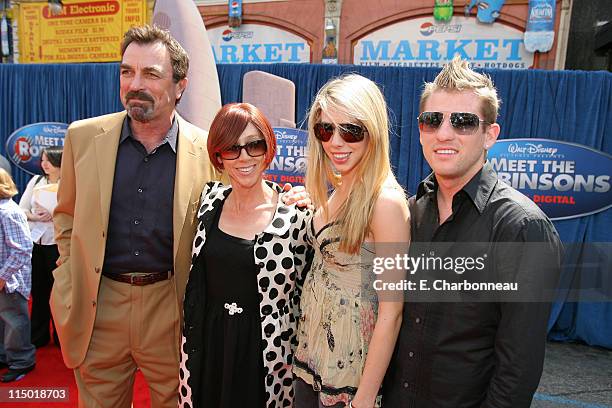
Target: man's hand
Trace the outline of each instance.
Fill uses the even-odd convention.
[[[55,263],[57,267],[58,267],[67,262],[68,262],[69,258],[68,256],[64,256],[60,255],[56,260]]]
[[[286,183],[283,187],[283,189],[286,193],[282,197],[283,202],[288,205],[295,204],[299,207],[306,207],[311,210],[315,208],[314,207],[310,198],[310,195],[308,194],[303,186],[297,186],[293,187],[290,183]]]

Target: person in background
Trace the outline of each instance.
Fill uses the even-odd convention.
[[[42,175],[34,176],[28,183],[19,203],[20,207],[24,210],[29,223],[32,239],[34,243],[32,254],[32,284],[31,293],[32,297],[31,316],[31,342],[38,348],[47,345],[50,339],[50,324],[52,320],[49,303],[50,295],[53,284],[53,270],[57,267],[56,262],[59,256],[54,237],[54,229],[52,219],[52,213],[57,203],[56,197],[57,185],[59,181],[62,153],[62,147],[48,147],[42,150],[41,163]],[[59,341],[54,331],[54,341],[59,346]]]
[[[380,386],[392,354],[401,323],[403,298],[379,300],[371,282],[373,257],[395,256],[391,252],[407,253],[409,238],[409,213],[405,194],[392,173],[389,157],[389,128],[386,103],[380,89],[370,80],[358,75],[350,75],[329,81],[318,93],[310,111],[306,187],[317,209],[308,228],[308,238],[315,251],[311,269],[304,283],[298,332],[298,346],[294,361],[296,398],[294,408],[340,407],[371,408],[380,406]]]
[[[35,368],[35,348],[30,341],[30,322],[28,310],[28,298],[30,293],[31,281],[30,261],[32,250],[32,242],[26,218],[22,211],[12,199],[18,192],[14,182],[10,176],[4,169],[0,169],[0,366],[8,367],[8,371],[1,376],[1,382],[11,382],[19,379]]]
[[[179,402],[180,407],[291,407],[294,393],[291,367],[296,339],[298,303],[303,277],[308,267],[311,253],[305,241],[306,221],[310,216],[310,211],[303,211],[281,200],[282,187],[263,179],[263,174],[274,157],[276,150],[276,137],[268,121],[259,109],[245,102],[224,105],[212,122],[208,139],[208,152],[211,163],[230,178],[231,186],[209,182],[204,189],[198,214],[199,222],[193,246],[193,260],[184,301],[184,323],[181,359]]]
[[[4,169],[10,176],[11,173],[11,169],[10,162],[2,155],[0,155],[0,168]]]

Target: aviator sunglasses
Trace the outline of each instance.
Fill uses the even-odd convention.
[[[263,139],[259,139],[254,141],[249,142],[243,145],[234,145],[226,149],[219,152],[218,154],[222,159],[227,160],[234,160],[239,158],[243,149],[245,150],[250,157],[258,157],[263,155],[266,153],[267,149],[266,141]]]
[[[450,122],[455,132],[460,135],[470,135],[476,133],[481,123],[486,124],[492,124],[481,119],[476,114],[464,112],[452,112],[450,115]],[[420,131],[426,133],[432,133],[437,131],[441,126],[444,120],[446,114],[442,112],[423,112],[417,117]]]
[[[365,136],[366,129],[360,125],[348,123],[337,124],[339,134],[344,141],[348,143],[354,143],[361,142]],[[328,142],[332,137],[337,126],[331,123],[319,122],[314,125],[314,134],[317,139],[323,142]]]

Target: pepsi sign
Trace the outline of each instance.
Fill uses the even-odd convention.
[[[6,141],[5,150],[8,157],[14,164],[23,170],[31,174],[40,174],[40,158],[43,148],[53,146],[64,146],[64,139],[68,126],[66,123],[53,122],[40,122],[22,127],[13,132]]]
[[[582,145],[545,139],[507,139],[498,141],[489,151],[487,157],[501,180],[515,188],[530,198],[553,220],[567,219],[593,214],[612,207],[612,197],[611,182],[612,156],[608,154]]]
[[[240,63],[310,63],[310,46],[307,40],[285,30],[279,28],[261,24],[243,24],[238,27],[219,26],[206,29],[216,64],[229,63],[235,64]]]
[[[435,25],[430,22],[426,22],[422,24],[421,23],[420,30],[421,35],[426,36],[426,37],[431,35],[433,34],[435,30]]]
[[[268,180],[273,181],[281,185],[288,183],[294,185],[304,185],[304,179],[307,160],[306,156],[308,133],[303,130],[294,128],[274,127],[274,130],[277,141],[277,150],[276,154],[264,176]]]
[[[242,14],[242,0],[231,0],[229,3],[229,17],[232,18],[232,17],[237,18],[241,18]]]

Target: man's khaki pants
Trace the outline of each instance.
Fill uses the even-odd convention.
[[[179,338],[179,323],[174,278],[143,286],[133,286],[129,284],[115,281],[103,276],[101,280],[98,298],[97,311],[92,338],[83,364],[74,370],[79,393],[79,407],[88,408],[106,407],[111,408],[130,408],[132,401],[133,387],[136,369],[140,368],[149,386],[152,407],[176,407],[178,402]]]

